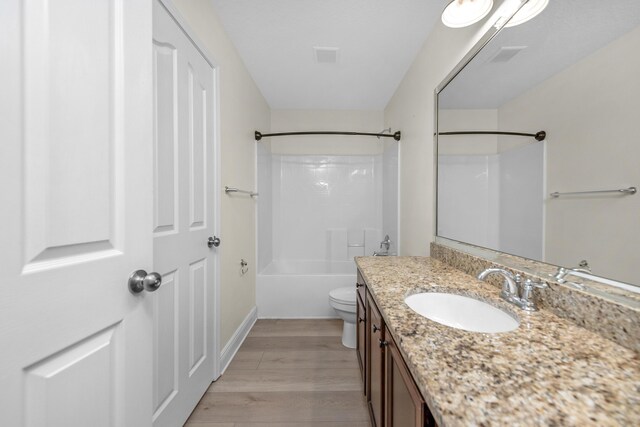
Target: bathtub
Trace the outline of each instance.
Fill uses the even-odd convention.
[[[356,266],[354,261],[273,261],[257,274],[256,283],[256,302],[259,318],[337,318],[336,313],[329,304],[329,291],[336,288],[356,285]]]

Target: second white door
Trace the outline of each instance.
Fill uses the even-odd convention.
[[[153,387],[154,427],[182,425],[213,380],[216,358],[214,343],[214,286],[217,248],[207,246],[208,239],[214,235],[215,212],[214,175],[215,162],[214,137],[214,70],[198,49],[162,3],[155,0],[153,15],[154,111],[154,269],[163,275],[163,284],[154,297],[152,310],[154,321],[154,382]]]

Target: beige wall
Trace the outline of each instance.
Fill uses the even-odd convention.
[[[435,180],[434,161],[434,89],[464,56],[486,30],[485,25],[479,24],[460,29],[451,29],[438,22],[431,33],[385,109],[385,127],[391,127],[402,131],[402,140],[400,144],[400,240],[399,255],[427,255],[429,251],[429,242],[433,240],[435,223],[434,214],[434,184]]]
[[[381,132],[384,126],[384,111],[340,110],[272,110],[271,115],[271,132],[316,131],[351,131],[373,133]],[[335,155],[352,154],[382,154],[385,139],[363,136],[336,136],[310,135],[308,136],[286,136],[270,139],[272,152],[282,154],[310,155],[319,154]]]
[[[639,138],[640,84],[640,27],[629,33],[501,107],[498,113],[500,129],[544,129],[548,133],[546,162],[548,192],[611,189],[640,185],[640,142]],[[546,199],[545,259],[551,263],[575,267],[581,259],[587,259],[596,274],[638,284],[637,266],[640,261],[640,196],[628,196]]]
[[[226,185],[252,190],[255,185],[255,156],[256,144],[253,133],[255,129],[270,130],[270,109],[223,29],[209,0],[172,0],[175,5],[208,51],[212,54],[219,68],[220,109],[221,163],[221,187]],[[222,240],[220,261],[221,311],[220,315],[221,329],[220,343],[222,349],[255,304],[256,246],[256,201],[248,197],[230,197],[221,192],[221,224],[219,233]],[[239,270],[241,257],[249,262],[249,273],[240,277]]]

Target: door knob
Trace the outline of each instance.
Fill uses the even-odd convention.
[[[213,237],[209,237],[207,243],[208,247],[210,248],[219,246],[221,242],[219,238],[215,236]]]
[[[159,288],[162,282],[162,278],[160,274],[156,272],[152,272],[148,274],[145,270],[135,270],[130,276],[128,281],[128,285],[131,293],[136,294],[146,290],[149,292],[153,292]]]

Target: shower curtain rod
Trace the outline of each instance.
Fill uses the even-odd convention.
[[[260,141],[264,137],[282,136],[297,135],[356,135],[365,136],[388,137],[392,137],[395,141],[400,141],[401,137],[401,132],[397,130],[394,134],[376,133],[350,132],[338,131],[317,131],[295,132],[287,132],[277,133],[263,134],[259,131],[255,131],[255,140]]]
[[[491,131],[456,131],[454,132],[439,132],[438,135],[462,135],[481,134],[502,135],[523,136],[532,137],[539,141],[543,141],[546,137],[546,131],[540,131],[534,134],[528,133],[511,132]]]

